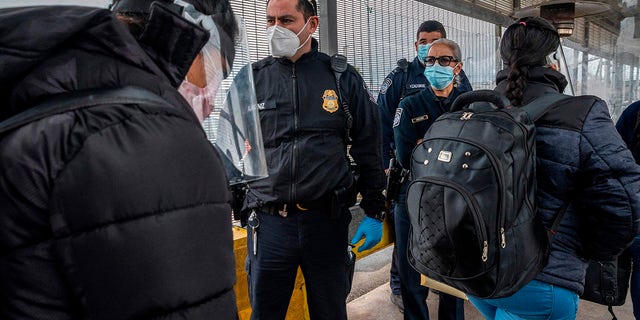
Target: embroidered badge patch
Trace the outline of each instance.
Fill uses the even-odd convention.
[[[393,127],[397,127],[400,123],[401,117],[402,117],[403,109],[401,108],[397,108],[396,111],[395,116],[393,122]]]
[[[322,105],[324,110],[330,113],[332,113],[336,112],[339,108],[338,97],[335,91],[333,90],[325,90],[322,97],[323,99],[323,105]]]
[[[389,78],[385,78],[385,80],[384,80],[380,90],[380,94],[386,94],[386,93],[388,89],[392,84],[392,80]]]

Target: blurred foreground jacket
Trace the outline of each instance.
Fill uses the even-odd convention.
[[[194,113],[176,89],[194,57],[183,54],[179,40],[195,26],[183,25],[184,29],[165,27],[162,43],[155,43],[149,38],[136,41],[125,26],[106,9],[61,6],[0,9],[0,120],[30,108],[52,97],[89,89],[137,86],[163,97],[170,105],[108,104],[60,114],[36,121],[0,136],[0,319],[233,319],[237,316],[234,291],[235,273],[228,188],[221,160],[208,140]]]

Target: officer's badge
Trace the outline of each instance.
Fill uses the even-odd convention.
[[[394,128],[398,126],[400,124],[401,116],[402,118],[403,109],[401,108],[397,108],[396,111],[395,116],[393,122],[393,126]]]
[[[334,90],[325,90],[322,97],[324,102],[323,103],[323,109],[328,112],[332,113],[336,112],[339,108],[338,96]]]

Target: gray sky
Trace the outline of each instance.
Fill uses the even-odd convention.
[[[0,0],[0,8],[9,7],[23,6],[42,5],[80,5],[87,6],[102,7],[106,8],[111,1],[112,0]]]

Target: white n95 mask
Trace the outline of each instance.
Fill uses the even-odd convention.
[[[307,39],[301,44],[298,36],[306,27],[310,19],[309,19],[297,34],[286,28],[276,25],[269,27],[266,31],[269,44],[269,49],[272,56],[276,58],[287,57],[293,57],[299,49],[310,39],[311,35],[310,33]]]

